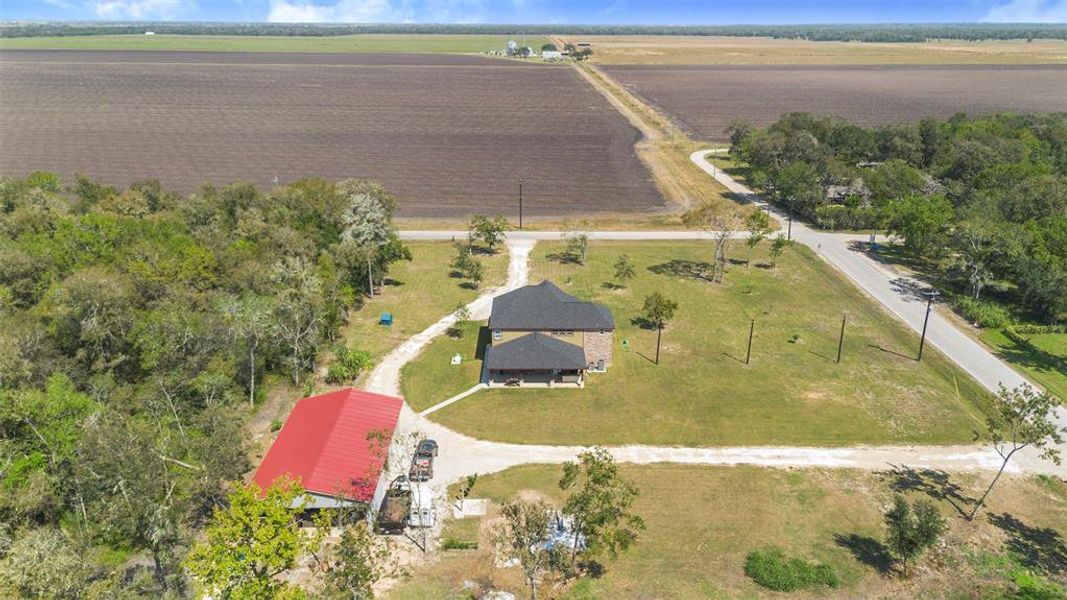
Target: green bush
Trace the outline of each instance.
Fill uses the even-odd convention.
[[[328,367],[326,379],[329,383],[336,384],[349,382],[355,379],[364,371],[370,368],[373,363],[370,353],[362,350],[353,350],[340,345],[335,351],[335,361]]]
[[[451,537],[447,537],[442,541],[441,548],[444,550],[473,550],[478,548],[478,543],[475,541],[466,541]]]
[[[799,558],[787,558],[781,549],[769,548],[764,550],[754,550],[747,555],[744,569],[746,574],[761,586],[778,591],[793,591],[804,588],[813,588],[821,586],[836,588],[839,584],[839,579],[831,566],[823,563],[809,562]]]
[[[959,311],[967,320],[984,328],[999,328],[1008,325],[1011,321],[1011,315],[1006,309],[996,304],[965,297],[956,299],[956,305]]]

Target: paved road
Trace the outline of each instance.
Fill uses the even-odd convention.
[[[916,332],[921,332],[926,312],[926,300],[920,295],[927,287],[915,279],[905,277],[878,263],[856,248],[854,243],[863,236],[833,234],[815,230],[795,220],[792,226],[792,239],[815,249],[827,261]],[[986,347],[958,329],[954,324],[934,310],[930,316],[926,342],[939,350],[988,389],[995,392],[1002,385],[1012,388],[1029,382],[1011,367],[991,353]],[[786,222],[787,215],[763,201],[750,189],[734,180],[706,160],[707,150],[693,152],[690,157],[694,163],[743,200],[757,204]],[[1030,453],[1018,459],[1029,469],[1040,471],[1064,471]],[[1067,428],[1067,412],[1060,410],[1058,415],[1061,425]],[[1060,450],[1067,454],[1067,444]]]

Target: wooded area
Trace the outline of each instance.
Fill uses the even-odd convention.
[[[225,500],[229,485],[249,469],[242,426],[261,398],[265,375],[301,384],[325,344],[335,340],[349,310],[381,283],[390,263],[408,256],[391,223],[394,199],[372,182],[305,180],[264,193],[248,185],[205,187],[189,198],[179,198],[152,182],[139,183],[122,192],[81,177],[67,190],[53,174],[35,173],[23,180],[0,179],[0,510],[0,596],[51,597],[157,597],[182,593],[189,586],[179,565],[196,532]]]
[[[762,129],[739,121],[730,128],[732,155],[749,165],[748,181],[768,192],[767,196],[820,227],[831,229],[886,229],[903,239],[902,259],[936,276],[956,294],[966,316],[987,326],[1002,326],[1010,317],[997,305],[981,304],[988,297],[1019,310],[1023,316],[1044,323],[1062,322],[1067,314],[1067,168],[1067,115],[1002,115],[972,118],[960,114],[948,120],[927,119],[918,123],[865,128],[837,119],[795,112]]]

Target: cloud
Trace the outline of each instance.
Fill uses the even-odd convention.
[[[74,3],[66,0],[43,0],[44,3],[56,7],[66,9],[74,9],[79,8]]]
[[[983,20],[989,22],[1046,23],[1060,23],[1067,22],[1067,0],[1011,0],[1006,3],[996,5],[990,8]]]
[[[192,3],[184,3],[179,0],[105,0],[92,3],[92,8],[99,17],[103,18],[126,19],[172,19],[181,9],[191,8]]]
[[[271,22],[349,22],[354,23],[365,22],[397,22],[407,20],[411,17],[403,6],[397,6],[388,0],[340,0],[332,4],[320,4],[307,0],[271,0],[267,20]]]

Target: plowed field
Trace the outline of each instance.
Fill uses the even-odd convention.
[[[0,174],[18,176],[33,170],[51,170],[68,178],[76,171],[115,185],[156,177],[170,188],[189,193],[205,182],[249,181],[265,187],[312,175],[332,179],[359,177],[379,180],[399,197],[401,216],[458,216],[473,212],[515,212],[518,178],[523,177],[526,215],[561,215],[592,212],[648,211],[663,207],[663,200],[632,148],[639,134],[570,68],[468,56],[424,55],[126,52],[4,51],[0,53]]]
[[[662,109],[693,134],[704,139],[725,140],[724,131],[733,119],[745,119],[761,125],[772,122],[785,113],[798,111],[832,115],[869,125],[911,121],[927,117],[947,118],[961,111],[973,115],[1004,111],[1067,112],[1067,65],[1015,66],[796,66],[782,67],[728,66],[607,65],[600,67],[633,92]]]

